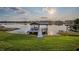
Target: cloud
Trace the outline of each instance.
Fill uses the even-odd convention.
[[[5,11],[2,11],[6,13],[6,12],[10,12],[8,13],[2,17],[1,15],[0,20],[27,20],[27,18],[31,15],[30,12],[22,8],[18,7],[2,7],[1,6],[0,11],[1,9]],[[12,15],[7,15],[10,13]]]
[[[12,15],[19,15],[23,14],[28,15],[30,12],[24,9],[25,8],[17,7],[0,7],[0,11],[4,13],[5,13]],[[5,15],[6,14],[4,14],[4,15]]]
[[[51,15],[51,20],[68,20],[73,19],[79,17],[79,8],[57,8],[53,7],[55,8],[50,7],[52,8],[45,7],[41,9],[39,8],[34,9],[36,8],[31,9],[33,8],[31,8],[27,9],[29,8],[25,8],[21,7],[23,8],[19,7],[0,7],[0,12],[3,11],[3,13],[6,13],[6,15],[0,17],[0,20],[18,20],[16,21],[23,20],[49,20],[47,17],[47,16],[50,17],[50,15],[48,15],[49,11],[53,10],[54,12],[55,10],[55,13]],[[29,10],[30,9],[32,10]],[[9,14],[9,15],[8,16],[8,14]]]
[[[16,7],[10,7],[9,9],[14,11],[14,12],[19,14],[23,14],[27,13],[27,10],[22,9],[24,8]]]
[[[44,7],[46,8],[42,8],[42,11],[48,15],[52,15],[56,14],[56,9],[52,7]]]

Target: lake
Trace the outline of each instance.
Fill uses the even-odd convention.
[[[31,30],[30,29],[30,25],[28,23],[27,25],[21,24],[2,24],[3,26],[11,28],[20,28],[20,29],[12,31],[8,31],[11,33],[16,33],[23,34],[27,34],[27,31]],[[53,26],[49,26],[49,28],[48,28],[51,33],[52,31],[54,35],[55,34],[60,30],[66,31],[66,26],[64,25],[60,26],[56,25],[51,25]],[[41,28],[44,28],[46,26],[41,26]]]

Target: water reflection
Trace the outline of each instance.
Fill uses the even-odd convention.
[[[43,37],[42,29],[39,27],[38,33],[37,37]]]
[[[9,28],[20,28],[20,29],[12,31],[8,31],[11,33],[16,33],[23,34],[27,34],[27,33],[30,29],[30,25],[29,24],[25,25],[19,24],[9,24],[5,25],[6,24],[2,25]],[[66,26],[64,25],[60,26],[54,25],[51,26],[53,27],[49,26],[49,28],[48,28],[51,33],[52,31],[54,35],[55,34],[60,30],[64,30],[65,31],[66,30]],[[43,34],[42,36],[42,30],[40,28],[38,32],[38,37],[41,36],[42,38]],[[44,26],[40,27],[42,26],[39,27],[44,28]]]

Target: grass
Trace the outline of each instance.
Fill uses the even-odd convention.
[[[66,36],[79,36],[79,32],[60,32],[59,34]]]
[[[18,34],[12,34],[5,32],[0,32],[0,51],[75,51],[78,47],[79,49],[79,36],[46,36],[42,38],[38,38],[35,36],[30,35]]]

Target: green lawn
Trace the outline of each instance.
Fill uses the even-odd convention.
[[[35,36],[30,35],[16,34],[12,34],[5,32],[0,32],[0,50],[2,51],[6,50],[4,51],[21,51],[19,50],[24,51],[73,51],[77,49],[78,47],[79,49],[79,36],[46,36],[42,38],[38,38]]]

